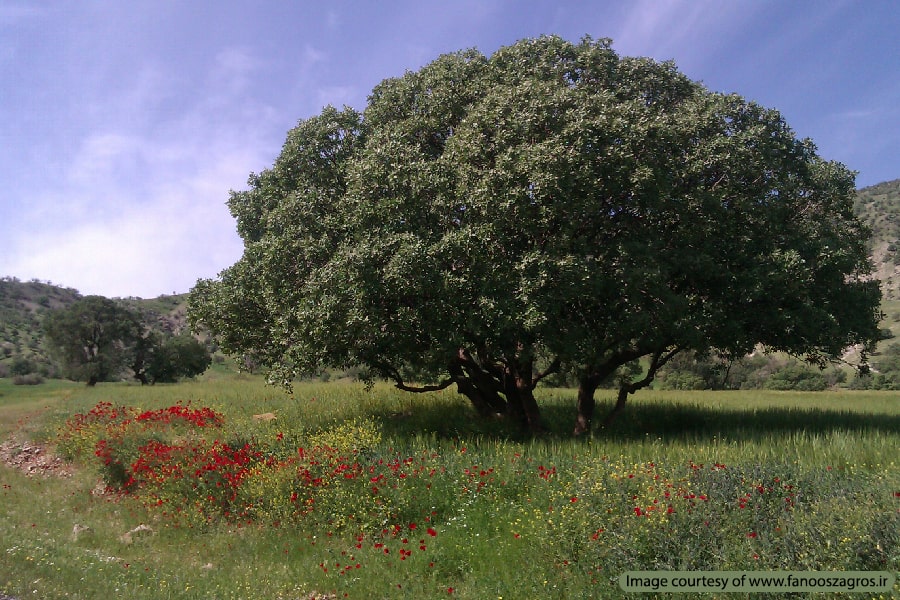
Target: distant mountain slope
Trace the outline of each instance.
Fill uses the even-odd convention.
[[[40,328],[43,314],[47,311],[67,306],[81,297],[77,290],[70,288],[63,288],[35,280],[28,282],[21,282],[14,278],[5,277],[0,280],[0,377],[15,369],[14,365],[15,361],[27,360],[46,374],[50,374],[47,370],[51,368],[43,346]]]
[[[882,282],[885,300],[900,300],[900,178],[858,190],[854,210],[873,232],[870,244],[870,253],[876,268],[876,275]]]

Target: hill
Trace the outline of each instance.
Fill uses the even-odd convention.
[[[856,213],[872,231],[872,237],[870,241],[870,254],[876,267],[876,276],[881,280],[885,301],[900,300],[900,178],[858,190],[854,209]]]
[[[57,376],[56,368],[43,345],[41,326],[42,319],[47,312],[68,306],[82,297],[76,289],[56,286],[49,282],[34,280],[23,282],[13,277],[2,277],[0,281],[0,377],[37,373],[45,377]],[[140,312],[147,323],[162,332],[177,334],[187,329],[186,316],[187,293],[150,299],[130,298],[119,300]]]

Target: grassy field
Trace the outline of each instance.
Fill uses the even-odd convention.
[[[19,598],[515,598],[593,598],[650,597],[620,591],[618,575],[631,570],[802,571],[899,571],[900,559],[900,394],[884,392],[639,392],[614,427],[578,441],[570,437],[575,392],[544,389],[539,398],[552,433],[536,441],[508,431],[503,423],[474,420],[466,403],[452,392],[412,396],[382,385],[369,390],[356,383],[302,384],[292,398],[252,377],[220,376],[203,381],[166,386],[102,384],[92,389],[59,381],[31,387],[0,382],[0,439],[54,447],[76,466],[71,476],[39,477],[0,464],[0,593]],[[892,597],[887,592],[843,597]],[[716,594],[679,594],[679,598],[712,597]],[[799,592],[795,597],[831,597]],[[275,420],[253,418],[271,412]]]

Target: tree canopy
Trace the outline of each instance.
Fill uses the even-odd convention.
[[[735,95],[712,92],[681,74],[674,64],[616,55],[609,40],[570,43],[554,36],[520,41],[487,57],[473,50],[444,55],[424,67],[376,85],[363,112],[329,107],[292,129],[274,166],[250,177],[248,190],[232,192],[228,203],[245,244],[244,257],[214,280],[200,280],[191,292],[189,317],[218,336],[224,351],[255,354],[279,383],[328,368],[361,365],[410,392],[456,387],[481,414],[507,413],[539,432],[542,427],[533,389],[544,376],[562,368],[575,374],[579,382],[577,433],[589,429],[597,386],[624,365],[644,359],[642,374],[621,379],[618,407],[679,352],[689,350],[739,356],[760,344],[821,362],[837,357],[845,347],[876,340],[880,294],[865,251],[866,230],[853,214],[854,175],[842,165],[820,159],[811,140],[798,140],[779,113]]]
[[[72,379],[85,381],[90,387],[117,374],[126,366],[129,359],[128,349],[140,335],[142,327],[136,314],[112,300],[99,296],[86,296],[66,308],[52,311],[45,317],[43,324],[46,342],[52,353],[62,364],[64,374]]]
[[[206,346],[189,335],[167,336],[155,344],[146,367],[146,378],[153,383],[172,383],[183,377],[193,377],[206,371],[212,363],[212,358]]]

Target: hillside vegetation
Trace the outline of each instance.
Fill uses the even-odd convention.
[[[5,376],[35,372],[45,376],[55,375],[55,369],[42,344],[41,321],[43,316],[47,311],[65,307],[82,297],[76,289],[59,287],[48,282],[32,281],[22,282],[14,278],[5,277],[0,280],[0,376]]]
[[[855,211],[871,230],[870,252],[876,267],[876,276],[881,280],[885,300],[900,300],[900,179],[896,179],[859,190],[855,204]]]

